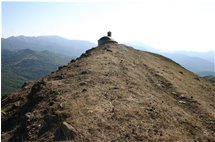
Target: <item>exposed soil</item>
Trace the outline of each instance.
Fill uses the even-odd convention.
[[[109,141],[113,142],[130,141],[144,141],[154,142],[158,141],[169,142],[215,142],[215,85],[185,69],[171,60],[159,55],[151,53],[139,51],[121,44],[113,43],[109,43],[92,49],[88,51],[79,58],[71,61],[68,65],[60,67],[58,70],[38,81],[26,83],[20,91],[2,98],[2,106],[1,115],[2,126],[1,130],[2,142],[11,141],[81,141]]]

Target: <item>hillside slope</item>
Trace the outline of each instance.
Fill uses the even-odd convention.
[[[1,50],[1,54],[2,72],[1,70],[2,76],[1,82],[2,84],[1,89],[1,94],[4,95],[8,94],[18,89],[20,89],[24,82],[28,80],[33,80],[38,79],[47,75],[51,73],[51,71],[55,70],[61,65],[68,63],[70,58],[62,55],[47,51],[35,51],[28,49],[24,49],[17,51],[12,51],[8,49],[3,49]]]
[[[32,141],[61,141],[65,140],[84,141],[152,141],[163,141],[167,142],[178,141],[215,141],[215,86],[206,80],[201,78],[186,70],[174,62],[160,55],[139,51],[127,46],[118,44],[105,44],[105,45],[89,50],[79,58],[70,62],[67,66],[60,67],[57,71],[38,81],[30,82],[24,86],[22,90],[11,95],[2,98],[2,141],[19,141],[23,140]]]

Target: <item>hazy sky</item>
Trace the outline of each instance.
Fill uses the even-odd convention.
[[[2,37],[5,37],[21,35],[31,36],[48,35],[58,35],[70,39],[78,39],[89,40],[96,43],[100,37],[105,35],[108,30],[112,31],[114,39],[120,42],[140,41],[153,47],[163,50],[175,50],[202,51],[215,50],[215,0],[143,0],[123,1],[99,2],[100,1],[79,2],[75,1],[71,2],[2,2]]]

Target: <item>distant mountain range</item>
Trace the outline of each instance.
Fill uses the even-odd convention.
[[[25,81],[30,80],[35,80],[47,75],[51,72],[57,69],[59,66],[67,64],[70,60],[75,58],[79,56],[88,49],[96,45],[88,41],[74,40],[70,40],[57,36],[45,36],[33,37],[20,36],[16,37],[3,38],[1,39],[2,69],[2,80],[1,78],[2,86],[2,95],[8,94],[18,89],[22,86]]]
[[[214,64],[212,62],[212,58],[211,61],[205,59],[200,57],[185,55],[186,54],[172,53],[163,53],[163,55],[169,58],[170,58],[176,62],[180,64],[187,69],[201,76],[210,75],[214,75]],[[210,56],[210,54],[207,55]]]
[[[95,44],[89,41],[81,40],[70,40],[63,38],[59,36],[43,36],[33,37],[19,36],[15,37],[14,36],[7,38],[3,38],[1,39],[2,43],[2,48],[5,48],[10,50],[14,50],[29,49],[37,51],[42,51],[47,50],[52,52],[57,53],[71,57],[75,57],[79,56],[87,50],[87,49],[91,48],[96,45]]]
[[[66,64],[71,59],[78,57],[87,50],[93,47],[98,46],[93,43],[89,41],[83,40],[69,40],[59,36],[40,36],[36,37],[18,36],[14,36],[7,38],[1,38],[2,64],[2,94],[7,94],[19,88],[27,80],[31,80],[38,79],[46,75],[55,70],[58,66]],[[162,52],[152,47],[147,45],[140,42],[125,43],[137,49],[157,53],[165,56],[170,58],[184,67],[189,70],[201,76],[215,75],[214,67],[215,67],[214,55],[213,51],[203,53],[197,52],[176,52],[172,53]]]
[[[215,76],[205,76],[204,78],[208,80],[213,83],[215,83]]]
[[[199,75],[200,76],[207,76],[211,75],[215,76],[215,53],[214,51],[202,52],[193,52],[183,51],[167,52],[163,52],[159,50],[149,46],[143,43],[139,42],[133,42],[129,44],[138,49],[151,52],[157,53],[167,57],[178,63],[187,69]]]

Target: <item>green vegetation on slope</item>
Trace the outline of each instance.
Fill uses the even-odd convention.
[[[2,88],[2,95],[5,95],[17,90],[19,88],[20,88],[24,81],[25,82],[27,79],[23,77],[18,75],[14,72],[12,72],[12,69],[8,67],[4,67],[2,70],[2,79],[1,81],[2,85],[1,90]]]
[[[2,95],[5,95],[10,93],[20,88],[25,81],[38,79],[49,74],[51,71],[56,70],[58,66],[65,64],[69,61],[69,58],[64,56],[47,51],[43,51],[39,52],[40,51],[34,51],[27,49],[25,49],[17,51],[11,51],[6,49],[2,49]]]

